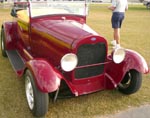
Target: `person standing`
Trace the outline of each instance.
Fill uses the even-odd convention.
[[[111,19],[112,27],[114,30],[114,35],[113,33],[114,37],[114,40],[112,41],[111,42],[112,45],[114,45],[114,48],[120,48],[120,31],[122,23],[122,22],[124,19],[125,15],[125,11],[128,10],[128,1],[126,0],[112,0],[112,5],[107,8],[112,11],[112,17]]]

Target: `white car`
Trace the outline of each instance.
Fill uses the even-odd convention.
[[[91,0],[91,2],[95,2],[100,3],[104,1],[102,0]]]

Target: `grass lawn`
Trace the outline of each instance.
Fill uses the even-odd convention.
[[[50,102],[49,111],[46,115],[46,118],[98,118],[104,115],[109,114],[113,114],[131,107],[143,105],[150,104],[150,74],[148,75],[143,75],[143,83],[141,89],[135,94],[128,96],[124,95],[120,93],[116,90],[110,91],[103,91],[87,95],[74,98],[66,99],[59,99],[55,104]],[[33,117],[28,108],[26,101],[24,89],[24,83],[23,79],[16,77],[16,76],[7,58],[2,57],[0,51],[0,118],[33,118]],[[146,62],[150,64],[150,26],[149,28],[150,22],[150,11],[146,9],[144,5],[133,5],[133,4],[129,6],[129,11],[126,12],[126,17],[123,23],[121,34],[121,43],[122,47],[129,48],[135,50],[145,57]],[[97,32],[108,40],[108,45],[112,38],[113,31],[111,27],[111,21],[110,23],[111,15],[111,11],[107,10],[107,5],[99,4],[90,5],[89,17],[88,15],[87,19],[87,24],[93,28]],[[9,16],[9,10],[5,9],[0,9],[0,26],[3,20],[9,20],[13,19]],[[112,50],[112,48],[109,44],[109,50]]]

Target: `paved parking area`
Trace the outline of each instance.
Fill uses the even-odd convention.
[[[131,108],[127,110],[116,114],[112,116],[108,116],[108,118],[150,118],[150,105],[145,105],[143,106],[138,107],[134,108]]]

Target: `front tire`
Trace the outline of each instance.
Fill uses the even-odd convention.
[[[127,72],[125,76],[121,82],[118,86],[118,90],[123,93],[128,95],[131,94],[135,93],[136,92],[140,89],[142,82],[142,74],[139,72],[135,70],[129,70],[131,71]]]
[[[2,56],[7,57],[5,44],[5,37],[4,32],[4,28],[2,28],[1,31],[1,46]]]
[[[29,108],[33,114],[33,115],[37,117],[41,117],[45,115],[46,114],[48,110],[48,106],[49,102],[48,93],[43,93],[40,91],[39,90],[36,85],[31,72],[28,70],[27,69],[25,76],[25,89],[27,101]]]

